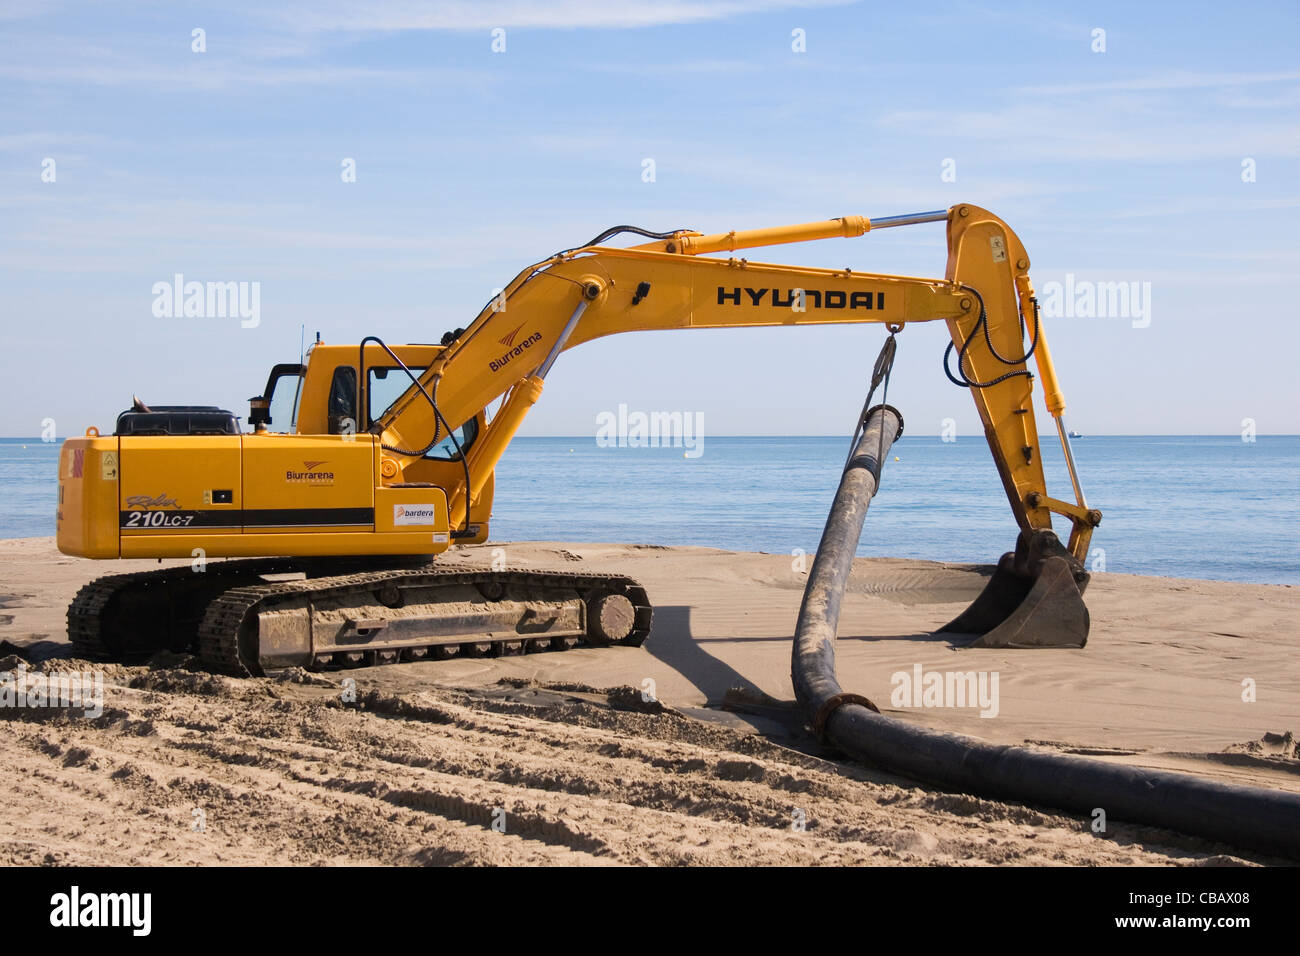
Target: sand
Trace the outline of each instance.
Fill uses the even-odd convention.
[[[501,546],[508,565],[618,571],[640,579],[657,608],[654,629],[644,648],[586,649],[522,657],[434,662],[243,680],[197,673],[175,659],[144,667],[104,666],[105,711],[93,719],[54,710],[0,708],[0,863],[163,864],[1168,864],[1269,863],[1270,857],[1117,820],[1097,835],[1085,817],[933,790],[892,774],[843,762],[807,734],[791,701],[789,645],[806,575],[787,556],[604,544],[521,543],[462,549],[445,560],[486,565]],[[857,561],[837,646],[839,681],[900,719],[1004,743],[1027,744],[1137,765],[1193,772],[1225,781],[1300,791],[1300,669],[1295,664],[1300,588],[1098,574],[1087,593],[1094,629],[1085,650],[969,650],[929,635],[977,594],[988,568],[872,558]],[[50,539],[0,540],[0,636],[36,659],[66,652],[65,607],[78,587],[97,575],[158,566],[153,562],[92,562],[60,556]],[[891,674],[922,671],[982,671],[998,675],[997,716],[981,717],[979,707],[913,707],[891,703]],[[342,679],[355,680],[355,703],[340,700]],[[84,666],[56,658],[36,670]],[[1255,700],[1243,701],[1243,681],[1253,682]],[[643,702],[651,680],[658,705]]]

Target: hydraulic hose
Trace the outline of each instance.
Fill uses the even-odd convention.
[[[1156,826],[1292,859],[1300,859],[1300,794],[1214,782],[1191,775],[1133,767],[1014,746],[992,744],[973,737],[918,728],[879,713],[869,699],[842,691],[835,674],[835,642],[841,602],[870,502],[875,493],[885,458],[901,429],[901,417],[890,406],[877,406],[868,412],[867,423],[844,470],[810,573],[799,615],[792,653],[792,677],[795,693],[814,731],[848,757],[942,788],[1091,815],[1102,809],[1107,820]]]

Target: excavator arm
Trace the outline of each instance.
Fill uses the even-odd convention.
[[[955,348],[953,379],[969,388],[1023,539],[1050,528],[1054,511],[1072,522],[1068,550],[1079,572],[1100,513],[1089,509],[1079,484],[1063,420],[1064,404],[1030,282],[1028,256],[1018,237],[1002,220],[972,204],[939,212],[877,220],[853,217],[782,227],[704,235],[686,230],[669,233],[628,249],[594,244],[562,252],[521,272],[439,356],[372,429],[397,466],[393,482],[418,451],[504,395],[503,404],[467,456],[469,487],[454,490],[449,504],[452,527],[467,524],[466,501],[472,506],[526,415],[542,393],[544,380],[560,353],[592,339],[627,331],[880,322],[895,331],[912,322],[945,321]],[[947,223],[949,256],[943,280],[753,262],[734,253],[750,248],[860,235],[883,228],[942,221]],[[1073,504],[1047,494],[1032,400],[1034,375],[1025,363],[1032,357],[1043,384],[1047,410],[1056,422],[1076,496]]]

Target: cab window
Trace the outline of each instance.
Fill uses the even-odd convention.
[[[443,437],[424,457],[428,459],[451,461],[459,461],[460,457],[450,437]],[[466,452],[472,444],[478,433],[478,422],[476,418],[470,418],[463,425],[453,430],[462,452]]]
[[[376,420],[384,417],[412,386],[411,378],[399,367],[374,366],[367,369],[367,400],[370,412],[369,421],[372,426]],[[459,461],[459,455],[450,436],[445,436],[424,455],[426,459],[446,461]],[[477,419],[470,419],[455,430],[455,438],[462,451],[467,451],[479,433]],[[422,366],[411,366],[410,370],[417,378],[426,368]]]
[[[356,371],[352,366],[340,366],[335,369],[328,398],[328,428],[330,434],[356,433],[356,390],[357,386]]]
[[[367,369],[367,399],[369,407],[369,425],[382,418],[412,385],[411,378],[401,368],[393,367],[374,366]],[[417,378],[426,369],[414,366],[409,369]]]
[[[303,367],[299,365],[278,367],[272,372],[269,388],[266,394],[270,399],[268,411],[270,431],[293,434],[296,430],[303,373]]]

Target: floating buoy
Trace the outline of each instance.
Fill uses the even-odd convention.
[[[901,459],[897,456],[895,456],[894,459],[896,461],[900,461]]]

